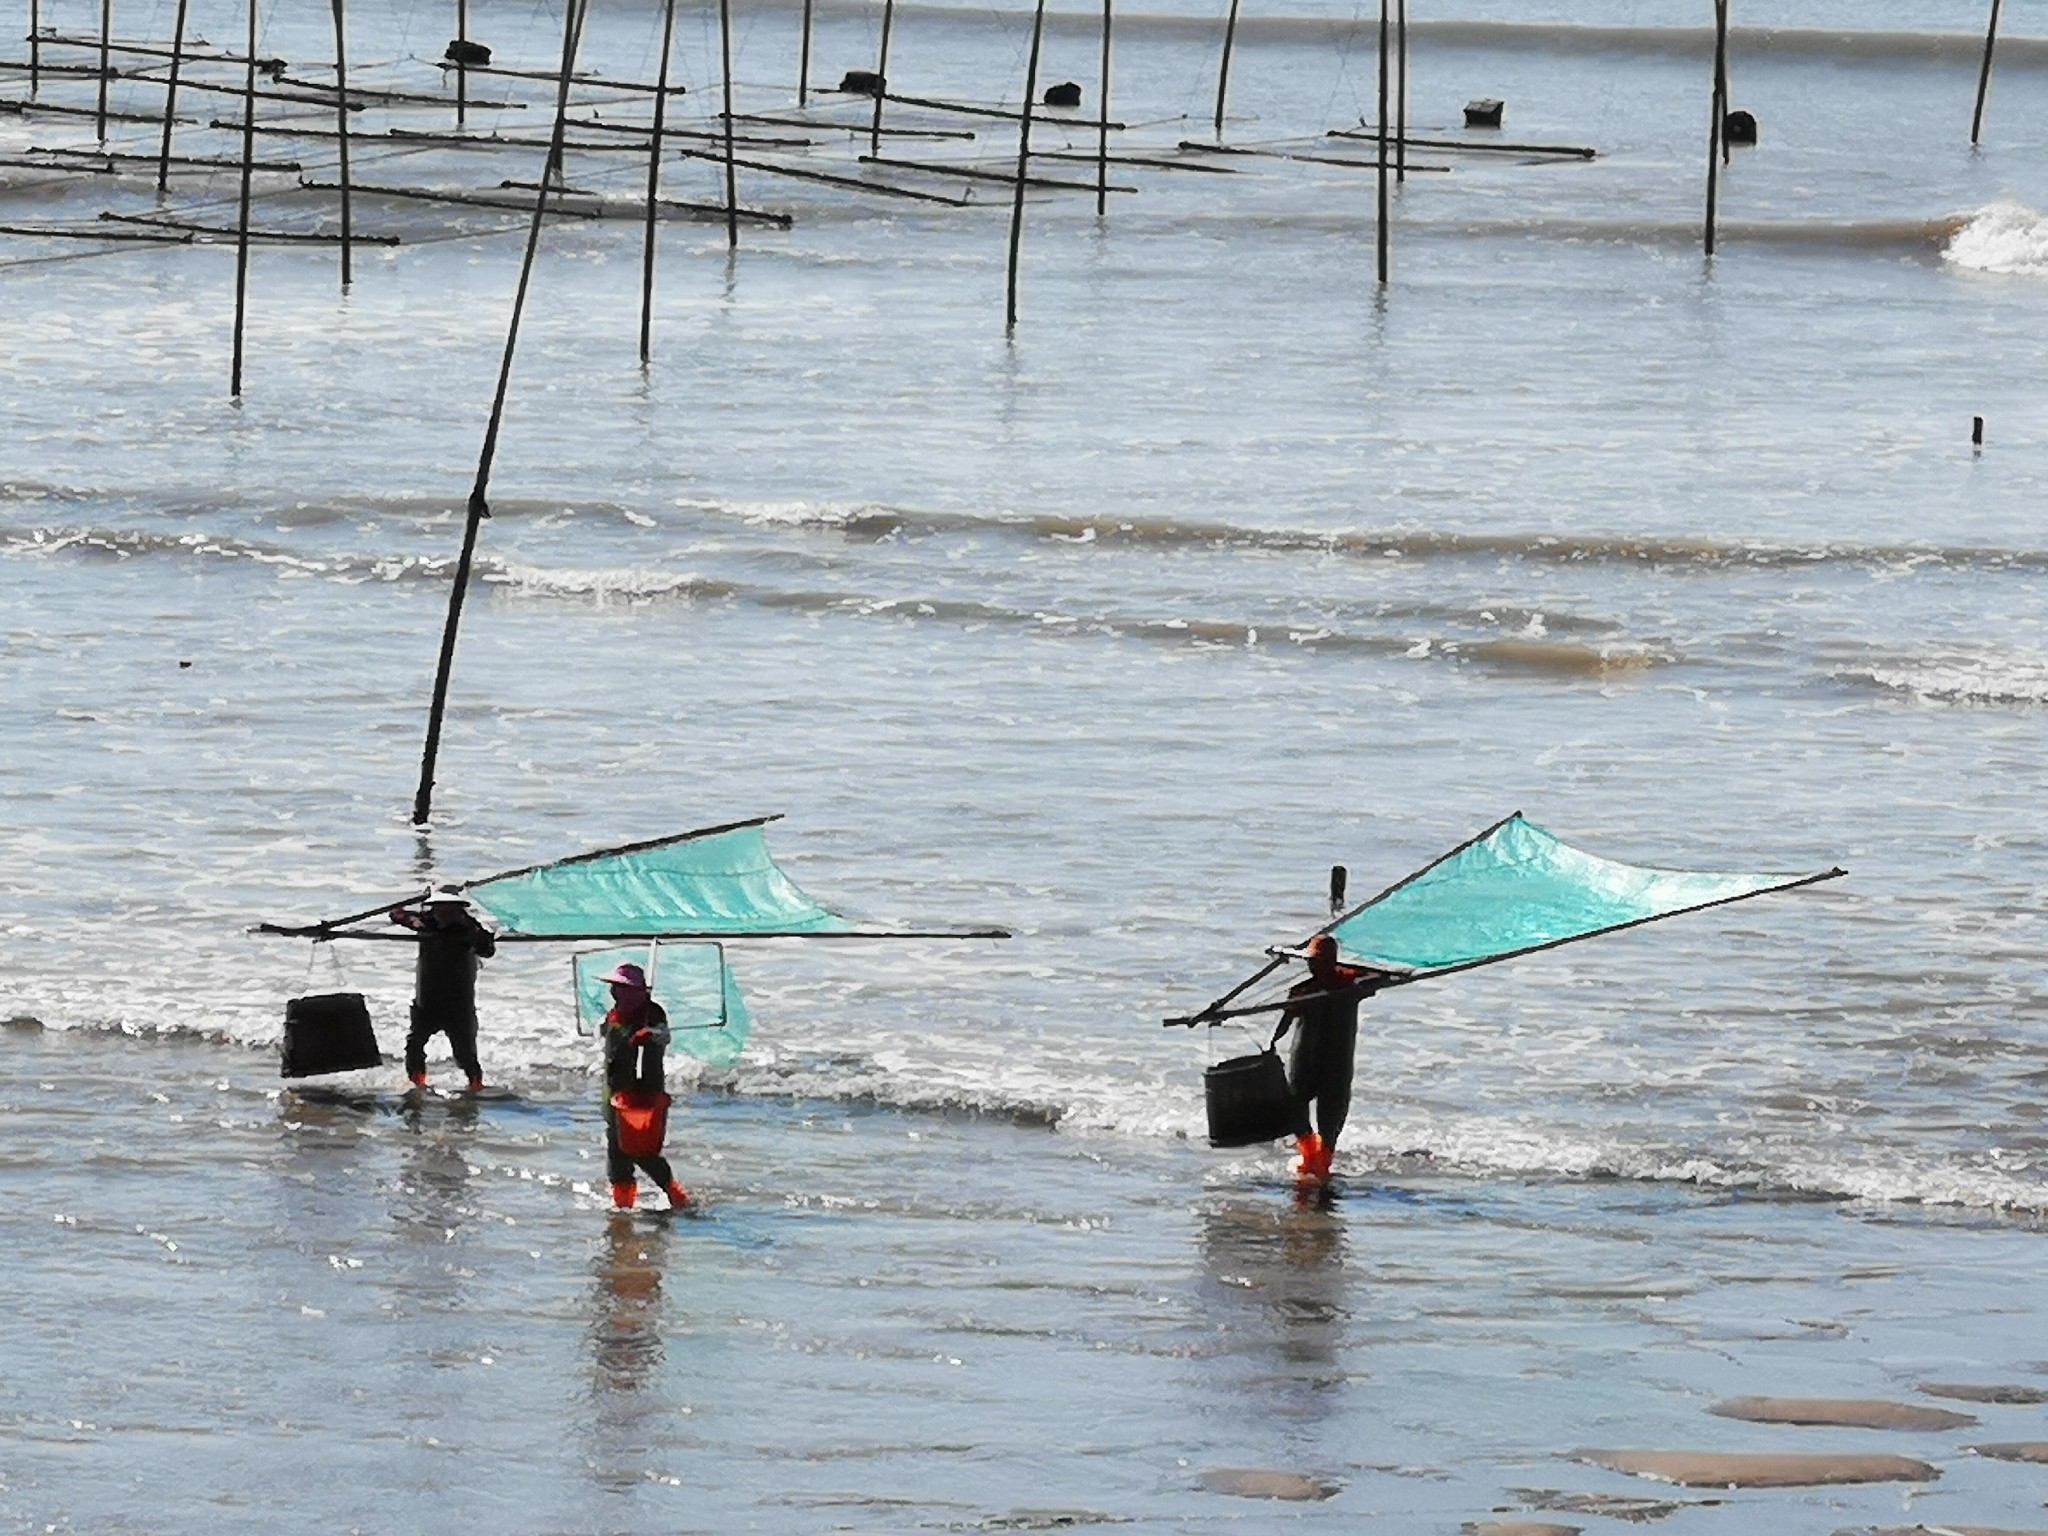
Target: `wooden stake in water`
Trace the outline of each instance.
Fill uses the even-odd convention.
[[[1031,132],[1037,95],[1037,83],[1045,14],[1045,0],[1036,0],[1019,129],[1019,149],[1009,242],[1006,307],[1006,333],[1013,333],[1017,322],[1018,274]]]
[[[242,393],[252,171],[254,155],[254,130],[255,78],[257,43],[257,0],[247,0],[247,54],[245,70],[238,220],[235,305],[232,346],[231,399],[240,400]]]
[[[1974,147],[1980,142],[1981,128],[1992,71],[2001,0],[1992,0],[1971,128],[1971,142]]]
[[[466,125],[467,90],[466,85],[467,57],[467,0],[457,0],[457,18],[456,103],[456,117],[458,129]]]
[[[894,5],[893,0],[884,0],[876,76],[875,94],[871,130],[870,155],[879,155],[885,95],[888,88],[888,69]]]
[[[188,10],[188,0],[178,0],[175,13],[174,36],[166,91],[157,188],[160,193],[167,191],[176,101]]]
[[[1214,132],[1219,142],[1223,136],[1229,72],[1239,11],[1239,0],[1230,0],[1219,66],[1219,74],[1214,119]]]
[[[345,0],[332,0],[335,37],[337,84],[337,120],[339,155],[338,174],[340,186],[340,280],[343,291],[347,291],[352,281],[352,225],[349,116],[347,94]]]
[[[1727,0],[1715,0],[1716,31],[1704,233],[1704,253],[1711,257],[1716,251],[1718,190],[1718,173],[1725,151],[1725,122],[1727,110],[1727,34],[1728,12]]]
[[[40,66],[40,0],[29,0],[29,38],[30,94],[33,99],[39,88]]]
[[[1389,0],[1381,0],[1378,40],[1377,155],[1377,282],[1383,286],[1389,282],[1389,144],[1388,127],[1389,105]]]
[[[1109,131],[1112,51],[1113,0],[1103,0],[1099,102],[1097,172],[1097,217],[1106,216],[1107,178],[1107,136]]]
[[[435,770],[461,613],[482,518],[489,517],[487,491],[509,387],[520,323],[547,209],[550,175],[544,170],[536,198],[507,334],[492,408],[467,509],[465,531],[445,624],[412,818],[415,825],[425,825],[430,817]],[[567,105],[586,3],[570,0],[566,8],[564,44],[547,166],[558,166],[567,125]]]
[[[654,98],[652,135],[649,161],[646,216],[643,252],[643,284],[639,355],[643,365],[649,361],[651,350],[651,317],[656,251],[657,205],[665,123],[665,109],[672,48],[675,0],[666,0],[663,37],[659,60],[657,88]]]
[[[98,86],[96,116],[96,130],[98,141],[104,144],[107,138],[108,95],[110,74],[111,0],[101,0],[100,15]]]
[[[1396,25],[1396,62],[1397,72],[1395,160],[1397,181],[1405,183],[1406,149],[1408,134],[1408,59],[1407,0],[1397,0]]]
[[[803,0],[801,27],[798,92],[798,107],[804,107],[807,103],[809,71],[810,67],[813,27],[814,0]]]
[[[738,218],[734,148],[731,0],[720,0],[719,7],[721,49],[723,149],[726,216],[729,250],[736,248],[738,240]],[[881,97],[878,90],[876,111],[879,115]]]

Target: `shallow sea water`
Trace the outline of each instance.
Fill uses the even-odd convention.
[[[0,1511],[18,1528],[160,1528],[167,1498],[232,1529],[295,1499],[308,1522],[379,1530],[481,1518],[514,1531],[971,1527],[1061,1508],[1172,1529],[1296,1520],[1448,1532],[1529,1490],[1661,1492],[1560,1458],[1577,1445],[1902,1449],[1945,1469],[1932,1488],[1745,1495],[1664,1515],[1669,1531],[2048,1523],[2030,1469],[1963,1456],[1955,1437],[1761,1429],[1704,1413],[1733,1393],[1902,1397],[1930,1378],[2032,1380],[2044,1180],[2041,892],[2043,363],[2048,363],[2048,46],[2016,37],[2001,56],[1983,150],[1966,146],[1978,9],[1783,5],[1738,17],[1734,96],[1765,128],[1724,179],[1727,246],[1710,269],[1696,252],[1705,65],[1690,9],[1618,0],[1595,11],[1475,6],[1416,19],[1414,122],[1447,125],[1469,95],[1507,96],[1513,136],[1599,146],[1590,165],[1458,163],[1399,190],[1390,292],[1371,292],[1371,176],[1351,166],[1252,156],[1232,176],[1132,171],[1104,222],[1078,194],[1030,201],[1019,332],[1002,335],[1002,202],[943,209],[742,174],[742,201],[795,215],[789,233],[664,225],[653,366],[634,363],[640,231],[629,219],[547,231],[460,653],[432,836],[405,825],[435,645],[518,255],[520,217],[363,198],[357,227],[401,234],[339,297],[331,249],[256,250],[246,400],[225,403],[232,253],[0,240],[0,1018],[0,1135],[10,1276],[29,1322],[0,1387]],[[713,1203],[702,1223],[603,1226],[589,1044],[573,1034],[564,957],[510,954],[485,971],[485,1063],[512,1098],[400,1113],[386,1072],[311,1102],[268,1077],[284,997],[332,985],[334,959],[243,931],[581,849],[777,810],[776,850],[809,890],[861,916],[1011,924],[1009,944],[737,949],[755,1041],[687,1100],[677,1160]],[[1697,867],[1850,868],[1844,882],[1382,997],[1363,1021],[1359,1093],[1334,1209],[1295,1209],[1277,1155],[1200,1149],[1199,1066],[1250,1041],[1159,1029],[1315,923],[1330,862],[1371,891],[1513,809],[1600,852]],[[1231,141],[1288,150],[1371,111],[1370,16],[1247,14],[1233,71]],[[1117,95],[1133,153],[1207,136],[1218,17],[1181,5],[1121,19]],[[1015,99],[1025,33],[1017,14],[905,7],[893,72],[911,92]],[[147,181],[0,169],[0,224],[155,210]],[[445,17],[373,7],[350,15],[365,80],[431,89]],[[540,158],[360,147],[361,178],[470,188],[534,175]],[[742,107],[787,109],[794,9],[741,8]],[[656,11],[595,11],[585,62],[617,76],[651,69]],[[409,978],[392,945],[337,957],[395,1050]],[[1199,1485],[1235,1466],[1341,1482],[1327,1503],[1251,1504]],[[505,61],[547,67],[559,15],[477,9]],[[817,78],[872,62],[874,16],[822,7]],[[259,177],[268,227],[331,228],[331,199]],[[687,122],[708,112],[709,10],[679,27]],[[1094,82],[1092,19],[1053,27],[1045,75]],[[77,119],[0,119],[0,158],[90,135]],[[323,58],[325,16],[279,12],[264,46]],[[231,178],[179,182],[178,217],[230,221]],[[583,155],[571,181],[630,198],[645,167]],[[2042,1410],[1990,1407],[1983,1437],[2034,1438]],[[168,33],[161,4],[122,12],[124,35]],[[674,196],[715,195],[701,161],[670,172]],[[1005,157],[988,133],[913,152]],[[863,174],[843,135],[815,163]],[[217,45],[240,16],[194,8]]]

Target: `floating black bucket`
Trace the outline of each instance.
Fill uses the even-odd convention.
[[[493,51],[487,46],[471,40],[456,39],[449,42],[443,56],[445,61],[464,66],[489,67]]]
[[[1759,130],[1757,120],[1753,114],[1746,110],[1736,109],[1728,112],[1724,117],[1723,136],[1726,144],[1738,146],[1755,146],[1759,139]]]
[[[1301,1113],[1290,1090],[1280,1056],[1270,1048],[1254,1055],[1235,1058],[1210,1066],[1204,1074],[1210,1145],[1218,1147],[1236,1147],[1268,1142],[1299,1133]]]
[[[363,995],[345,993],[304,997],[288,1000],[282,1047],[281,1077],[292,1078],[377,1067],[383,1063]]]
[[[1069,81],[1054,84],[1046,88],[1043,97],[1043,104],[1049,108],[1066,109],[1078,109],[1082,103],[1082,90],[1078,83]]]
[[[872,96],[881,96],[887,87],[884,77],[872,71],[864,70],[848,70],[844,74],[837,89],[844,93]]]
[[[1494,98],[1477,98],[1467,102],[1463,110],[1464,121],[1466,128],[1484,128],[1499,129],[1504,125],[1504,101]]]

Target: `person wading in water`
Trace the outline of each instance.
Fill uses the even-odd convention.
[[[1284,1011],[1275,1042],[1291,1028],[1297,1029],[1287,1076],[1300,1114],[1297,1173],[1306,1182],[1324,1182],[1330,1177],[1336,1144],[1347,1116],[1353,1078],[1358,1002],[1376,990],[1373,972],[1339,963],[1337,941],[1326,933],[1312,938],[1305,952],[1310,976],[1290,989],[1290,996],[1305,999]]]
[[[432,1035],[445,1034],[456,1062],[467,1074],[469,1091],[476,1092],[484,1086],[477,1050],[476,977],[481,960],[495,954],[495,937],[472,915],[470,902],[458,892],[446,889],[433,892],[413,910],[403,906],[390,912],[391,920],[418,935],[415,990],[405,1048],[405,1068],[414,1087],[427,1086],[425,1047]]]
[[[676,1179],[661,1149],[665,1135],[668,1098],[664,1089],[663,1058],[671,1034],[666,1012],[652,997],[643,969],[628,962],[601,979],[610,987],[614,1005],[605,1018],[603,1032],[606,1093],[605,1111],[607,1168],[614,1209],[629,1210],[638,1204],[637,1167],[668,1195],[671,1210],[680,1210],[692,1202],[689,1193]]]

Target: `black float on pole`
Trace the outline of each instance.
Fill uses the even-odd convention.
[[[1716,29],[1704,234],[1704,252],[1708,257],[1715,253],[1718,192],[1718,173],[1725,151],[1724,141],[1727,106],[1726,53],[1728,15],[1727,0],[1714,0]]]
[[[666,0],[663,39],[660,53],[657,88],[654,99],[643,254],[643,284],[639,355],[643,365],[649,361],[651,345],[651,317],[656,251],[657,204],[665,122],[665,110],[672,46],[675,0]],[[730,136],[730,118],[728,114],[727,131]]]
[[[446,618],[412,818],[415,825],[424,826],[430,818],[434,776],[459,623],[481,521],[490,515],[487,500],[488,484],[501,425],[524,304],[546,214],[550,177],[544,170],[535,202],[492,408],[467,509],[465,531]],[[548,162],[550,169],[559,163],[566,131],[568,98],[587,0],[567,0],[565,34]]]
[[[1407,0],[1397,0],[1396,25],[1396,131],[1395,148],[1396,180],[1405,183],[1408,130],[1408,57]]]
[[[893,20],[894,0],[884,0],[884,4],[875,80],[875,96],[872,116],[870,154],[879,155],[885,94],[888,88],[888,62]]]
[[[1974,147],[1979,143],[1982,123],[1992,71],[2001,0],[1992,0],[1971,128],[1971,142]]]
[[[1984,440],[1984,419],[1981,415],[1973,416],[1972,437],[1973,448],[1981,448]]]
[[[350,152],[347,91],[345,0],[332,0],[335,37],[337,84],[337,122],[339,155],[338,174],[340,185],[340,280],[343,291],[347,291],[352,281],[352,226]]]
[[[1214,116],[1214,131],[1218,141],[1223,137],[1229,72],[1239,11],[1239,0],[1230,0],[1225,33],[1220,59],[1217,95]]]
[[[798,94],[797,102],[800,108],[807,104],[808,84],[812,43],[814,0],[803,0],[801,28]]]
[[[239,402],[242,392],[249,242],[251,187],[254,152],[254,114],[257,41],[257,0],[247,0],[247,47],[242,132],[243,139],[240,172],[235,307],[232,344],[231,397]]]
[[[730,0],[719,0],[723,109],[722,113],[725,198],[729,250],[736,248],[738,241],[738,217],[734,147],[732,41]],[[877,88],[877,115],[881,105],[881,88]]]
[[[166,90],[164,115],[157,183],[159,193],[167,191],[176,101],[188,9],[188,0],[178,0],[175,15],[173,44]]]
[[[1006,311],[1006,334],[1013,333],[1017,322],[1018,275],[1031,131],[1037,95],[1037,82],[1045,13],[1045,0],[1036,0],[1019,129],[1020,136],[1017,173],[1014,191],[1008,255]]]
[[[1388,118],[1389,112],[1389,0],[1381,0],[1378,40],[1377,163],[1377,219],[1376,223],[1377,281],[1382,287],[1389,282],[1389,191],[1388,180],[1389,158]]]
[[[467,0],[457,0],[457,13],[456,84],[456,118],[458,128],[466,126],[467,92],[466,75],[469,52],[467,45]]]
[[[100,15],[98,84],[96,118],[96,132],[98,140],[104,144],[107,138],[108,94],[110,72],[111,0],[101,0]]]
[[[1107,138],[1109,127],[1112,52],[1113,0],[1103,0],[1098,132],[1097,179],[1097,217],[1106,216],[1107,180]]]

